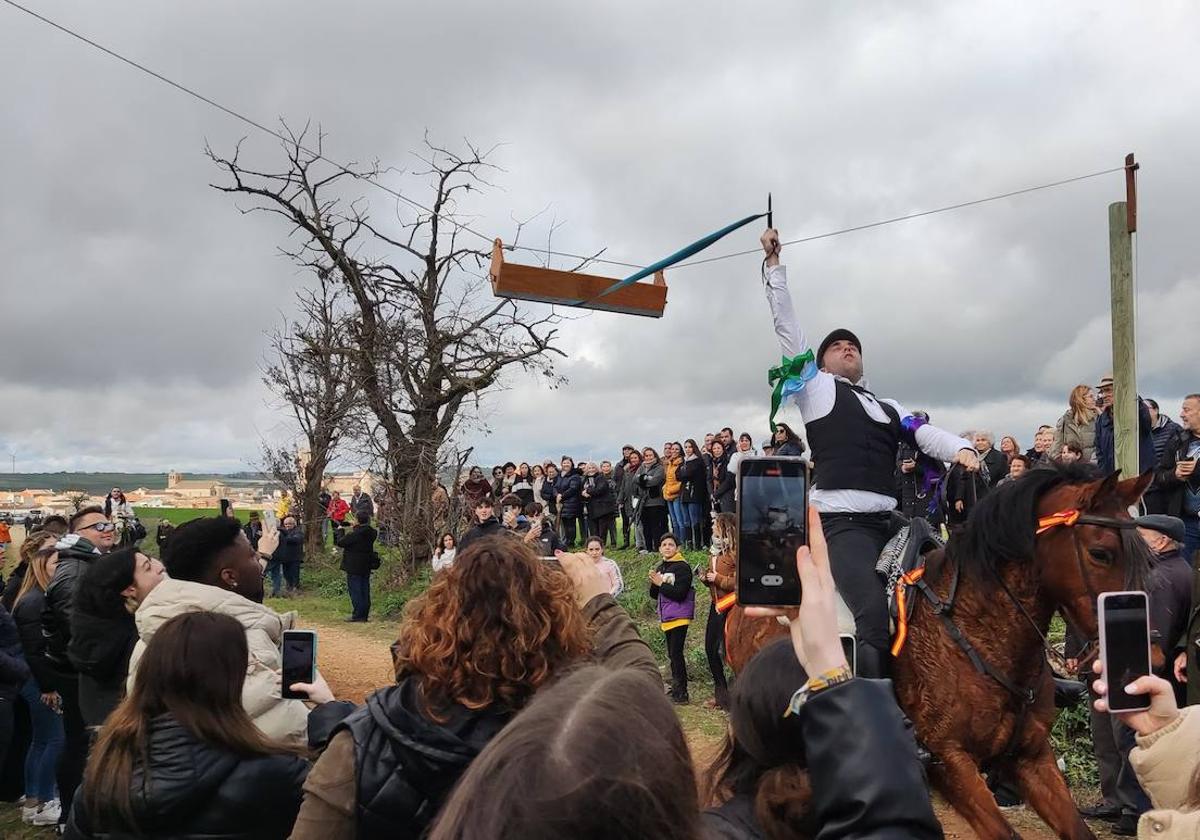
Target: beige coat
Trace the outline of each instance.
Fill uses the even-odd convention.
[[[1142,786],[1151,799],[1154,809],[1141,816],[1138,826],[1138,838],[1164,840],[1197,840],[1200,836],[1200,810],[1185,807],[1195,774],[1200,763],[1200,752],[1196,749],[1200,740],[1200,712],[1193,706],[1184,708],[1176,720],[1149,736],[1137,736],[1137,745],[1130,754],[1130,762]]]
[[[139,637],[130,661],[127,687],[131,690],[139,661],[147,644],[159,627],[171,618],[189,611],[208,611],[229,615],[245,627],[250,659],[243,691],[243,705],[259,729],[270,738],[306,744],[308,708],[303,701],[282,699],[280,695],[282,666],[280,648],[283,631],[293,628],[296,613],[279,614],[268,607],[251,601],[235,593],[214,586],[167,578],[155,587],[134,614]]]

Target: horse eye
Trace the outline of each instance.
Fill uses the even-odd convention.
[[[1102,547],[1092,547],[1088,549],[1089,555],[1094,561],[1103,565],[1111,565],[1114,561],[1114,557],[1111,551]]]

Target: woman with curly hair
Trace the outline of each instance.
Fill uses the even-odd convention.
[[[569,667],[590,657],[609,667],[633,667],[660,681],[656,661],[629,618],[609,593],[609,581],[587,555],[559,555],[560,567],[544,562],[528,545],[508,537],[489,537],[460,551],[452,567],[436,576],[428,591],[409,605],[393,648],[397,684],[380,689],[334,728],[329,744],[305,782],[305,797],[291,840],[350,840],[372,838],[422,838],[452,788],[479,752],[541,688]]]

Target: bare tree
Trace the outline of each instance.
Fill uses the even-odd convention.
[[[365,402],[378,425],[387,480],[385,511],[412,566],[429,559],[434,544],[432,498],[444,443],[485,392],[498,387],[508,369],[522,370],[558,382],[553,367],[558,318],[551,310],[535,317],[519,310],[511,300],[494,298],[485,287],[486,243],[456,222],[460,198],[488,184],[485,177],[495,170],[479,150],[467,144],[463,154],[427,144],[420,175],[430,187],[425,207],[387,231],[372,221],[361,198],[339,195],[359,179],[377,179],[380,166],[352,169],[331,165],[321,156],[322,138],[318,132],[309,148],[306,132],[288,133],[283,146],[288,168],[281,172],[260,172],[243,167],[236,150],[231,159],[207,152],[231,180],[214,188],[255,200],[244,212],[267,212],[288,222],[291,243],[284,253],[321,276],[334,278],[344,286],[354,311],[348,342]]]
[[[342,438],[354,434],[355,412],[361,392],[357,385],[353,357],[344,347],[351,330],[350,319],[342,309],[343,294],[327,277],[321,277],[316,288],[300,292],[299,298],[301,317],[296,322],[269,335],[272,359],[264,371],[263,383],[287,405],[305,442],[303,456],[293,448],[279,448],[264,444],[264,457],[268,471],[300,501],[300,517],[304,527],[306,555],[312,557],[322,548],[321,532],[324,515],[319,499],[327,469]]]

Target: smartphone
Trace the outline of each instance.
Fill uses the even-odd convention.
[[[268,509],[263,511],[262,516],[264,528],[268,530],[277,531],[279,527],[279,523],[276,511]]]
[[[1129,695],[1123,690],[1129,683],[1151,672],[1150,634],[1148,619],[1148,599],[1145,592],[1137,591],[1103,592],[1098,599],[1098,614],[1100,641],[1100,655],[1103,665],[1104,679],[1108,686],[1108,705],[1111,712],[1142,710],[1149,708],[1151,698],[1147,695]]]
[[[852,674],[857,674],[857,641],[855,635],[843,633],[839,635],[844,655],[849,666]]]
[[[796,550],[808,542],[807,513],[809,470],[807,461],[798,457],[750,457],[739,460],[736,480],[737,492],[736,514],[739,536],[738,553],[736,559],[736,601],[743,605],[782,607],[800,606],[802,592],[796,565]]]
[[[282,689],[281,696],[286,699],[307,699],[307,695],[291,691],[289,687],[296,683],[311,683],[316,677],[316,658],[317,640],[316,633],[312,631],[289,630],[283,632],[282,647]]]

